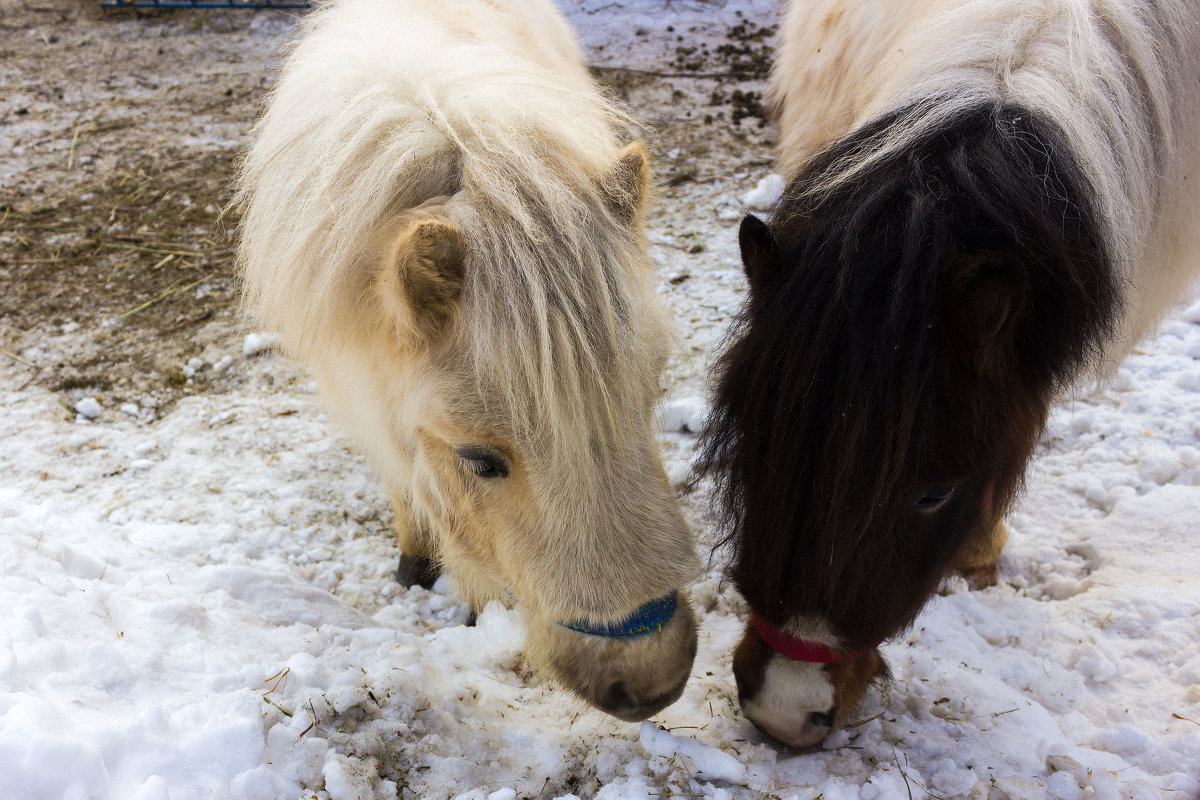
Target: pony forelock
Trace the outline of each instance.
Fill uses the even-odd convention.
[[[469,326],[460,333],[459,347],[470,354],[485,397],[498,392],[517,435],[532,438],[552,432],[564,449],[589,444],[619,449],[627,438],[628,414],[656,383],[657,369],[669,342],[669,330],[651,285],[649,266],[636,254],[643,252],[642,231],[608,207],[609,200],[597,181],[572,181],[564,154],[550,152],[521,167],[505,157],[488,164],[469,158],[464,162],[464,192],[489,199],[470,204],[476,224],[468,228],[472,263],[464,289],[462,316]]]

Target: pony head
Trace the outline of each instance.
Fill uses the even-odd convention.
[[[405,105],[362,103],[338,121],[355,133],[327,145],[329,156],[305,151],[321,147],[321,129],[292,132],[274,119],[288,110],[280,101],[266,117],[243,172],[243,259],[248,306],[317,374],[328,403],[379,466],[392,497],[402,542],[447,568],[472,606],[515,598],[526,617],[529,653],[573,691],[622,719],[642,719],[679,697],[696,649],[695,621],[686,596],[681,593],[671,616],[638,636],[599,636],[562,626],[583,620],[595,628],[623,621],[650,601],[678,592],[699,569],[694,544],[658,455],[654,421],[661,372],[673,343],[668,318],[656,298],[642,222],[650,168],[639,144],[617,152],[605,114],[591,120],[592,98],[565,91],[556,100],[582,108],[555,116],[570,133],[556,138],[478,117],[439,135],[423,130]]]
[[[1119,289],[1107,260],[1087,181],[1061,131],[1043,116],[993,102],[935,98],[878,118],[833,145],[794,176],[768,223],[747,216],[739,233],[750,293],[720,362],[715,401],[698,468],[716,479],[723,521],[734,555],[731,576],[762,624],[749,626],[733,662],[746,715],[782,742],[801,747],[815,744],[854,707],[871,680],[886,673],[876,645],[907,627],[950,569],[991,535],[1017,491],[1057,390],[1097,353],[1115,314]],[[790,657],[767,645],[770,629],[821,654],[817,659]]]
[[[642,635],[602,636],[572,622],[584,620],[596,630],[625,619],[649,601],[677,591],[696,570],[692,541],[658,456],[653,419],[671,339],[653,294],[640,223],[649,170],[641,145],[632,145],[616,157],[605,173],[564,188],[569,171],[531,183],[527,174],[465,170],[460,190],[398,215],[370,286],[382,331],[373,336],[385,375],[396,441],[411,454],[410,503],[423,523],[433,529],[441,557],[474,605],[511,594],[526,612],[531,654],[583,698],[622,719],[641,719],[678,698],[697,647],[694,620],[686,600]]]

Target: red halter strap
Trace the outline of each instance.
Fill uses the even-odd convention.
[[[801,639],[767,622],[756,614],[752,614],[752,621],[761,639],[770,648],[781,655],[797,661],[822,664],[847,662],[870,652],[876,648],[878,644],[860,651],[848,653],[834,650],[823,644],[810,640]]]

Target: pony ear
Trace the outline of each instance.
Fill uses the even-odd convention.
[[[639,142],[635,141],[626,146],[619,154],[614,164],[600,182],[600,187],[610,211],[625,223],[630,224],[642,215],[649,194],[650,174],[649,162],[644,146]]]
[[[781,252],[778,243],[765,222],[749,213],[742,219],[739,229],[739,244],[745,273],[752,289],[760,288],[764,280],[778,269]]]
[[[378,272],[375,289],[389,315],[394,318],[400,330],[423,339],[430,339],[442,329],[457,307],[464,281],[466,245],[460,229],[450,222],[425,218],[407,226],[394,241],[387,258]]]

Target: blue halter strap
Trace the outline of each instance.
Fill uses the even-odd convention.
[[[666,596],[653,600],[638,608],[631,616],[620,622],[607,624],[596,624],[584,619],[568,622],[559,622],[562,626],[571,630],[588,635],[618,638],[630,638],[660,632],[662,628],[674,615],[677,605],[677,591],[673,591]]]

